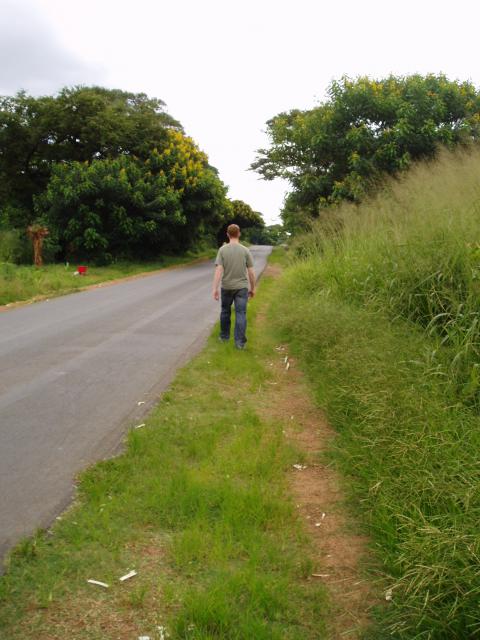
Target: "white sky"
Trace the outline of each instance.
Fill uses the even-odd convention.
[[[278,113],[293,108],[310,108],[323,99],[330,81],[343,75],[381,77],[393,74],[444,72],[451,79],[471,80],[478,88],[480,81],[478,58],[478,27],[480,15],[479,0],[402,0],[316,0],[170,0],[0,0],[0,94],[12,94],[22,88],[33,94],[52,93],[67,84],[97,84],[146,94],[165,100],[168,109],[207,154],[229,188],[230,197],[245,200],[270,223],[277,221],[287,185],[280,181],[264,182],[248,169],[257,148],[269,145],[264,132],[266,121]]]

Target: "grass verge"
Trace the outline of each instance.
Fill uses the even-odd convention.
[[[9,263],[0,263],[0,306],[13,303],[65,294],[97,284],[150,272],[173,266],[185,264],[195,260],[214,256],[214,251],[197,254],[191,253],[181,256],[164,256],[153,262],[137,263],[126,261],[103,267],[90,266],[86,275],[75,276],[76,266],[68,266],[61,264],[49,265],[39,268],[32,266],[20,266]]]
[[[273,293],[272,281],[266,276],[249,308],[250,340],[247,351],[241,353],[211,337],[205,350],[183,370],[141,429],[129,431],[124,455],[97,464],[80,477],[77,501],[53,528],[19,544],[10,557],[7,573],[0,580],[0,635],[11,640],[54,640],[67,637],[91,639],[134,638],[144,634],[159,640],[167,628],[171,638],[260,640],[324,638],[328,607],[325,586],[309,577],[314,563],[310,544],[289,495],[286,470],[298,461],[298,452],[285,440],[283,422],[262,409],[262,398],[272,390],[271,358],[276,342],[270,331],[256,331],[257,314],[267,306]],[[120,584],[119,577],[134,567],[139,575]],[[86,583],[91,578],[110,584],[108,589]]]

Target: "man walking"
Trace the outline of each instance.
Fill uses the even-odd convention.
[[[213,283],[213,296],[215,300],[219,300],[219,287],[221,281],[221,307],[220,322],[221,328],[220,339],[226,342],[230,339],[231,316],[231,307],[233,302],[235,309],[235,325],[234,334],[235,346],[239,349],[244,349],[247,340],[246,335],[246,314],[248,298],[255,296],[255,273],[253,267],[253,261],[250,251],[240,243],[240,228],[235,224],[230,224],[227,229],[229,243],[224,245],[219,249],[216,259],[216,266]]]

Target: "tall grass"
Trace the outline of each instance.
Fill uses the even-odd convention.
[[[313,381],[319,402],[324,405],[339,434],[332,456],[350,480],[351,496],[360,509],[372,535],[393,589],[393,601],[379,612],[379,623],[371,638],[480,638],[480,537],[477,529],[480,518],[480,428],[479,409],[480,302],[479,297],[480,251],[480,151],[467,154],[443,154],[437,162],[419,165],[399,180],[389,182],[376,198],[358,207],[344,206],[316,225],[301,246],[302,259],[290,269],[277,302],[277,324],[300,355]]]
[[[480,348],[480,150],[472,153],[457,154],[444,153],[436,162],[421,164],[399,180],[389,182],[375,199],[357,207],[346,206],[331,214],[329,220],[316,223],[302,250],[314,261],[322,258],[319,276],[332,293],[355,304],[387,314],[391,320],[403,319],[422,327],[428,335],[438,339],[427,365],[441,368],[446,381],[453,385],[461,400],[479,405],[480,377],[478,369]]]

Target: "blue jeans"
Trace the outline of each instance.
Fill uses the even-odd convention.
[[[228,290],[221,288],[221,304],[220,325],[221,329],[220,338],[223,340],[229,340],[230,336],[231,318],[231,307],[233,302],[235,309],[235,318],[234,339],[237,346],[243,347],[247,341],[246,334],[247,321],[246,316],[248,297],[248,289],[244,288],[236,290]]]

